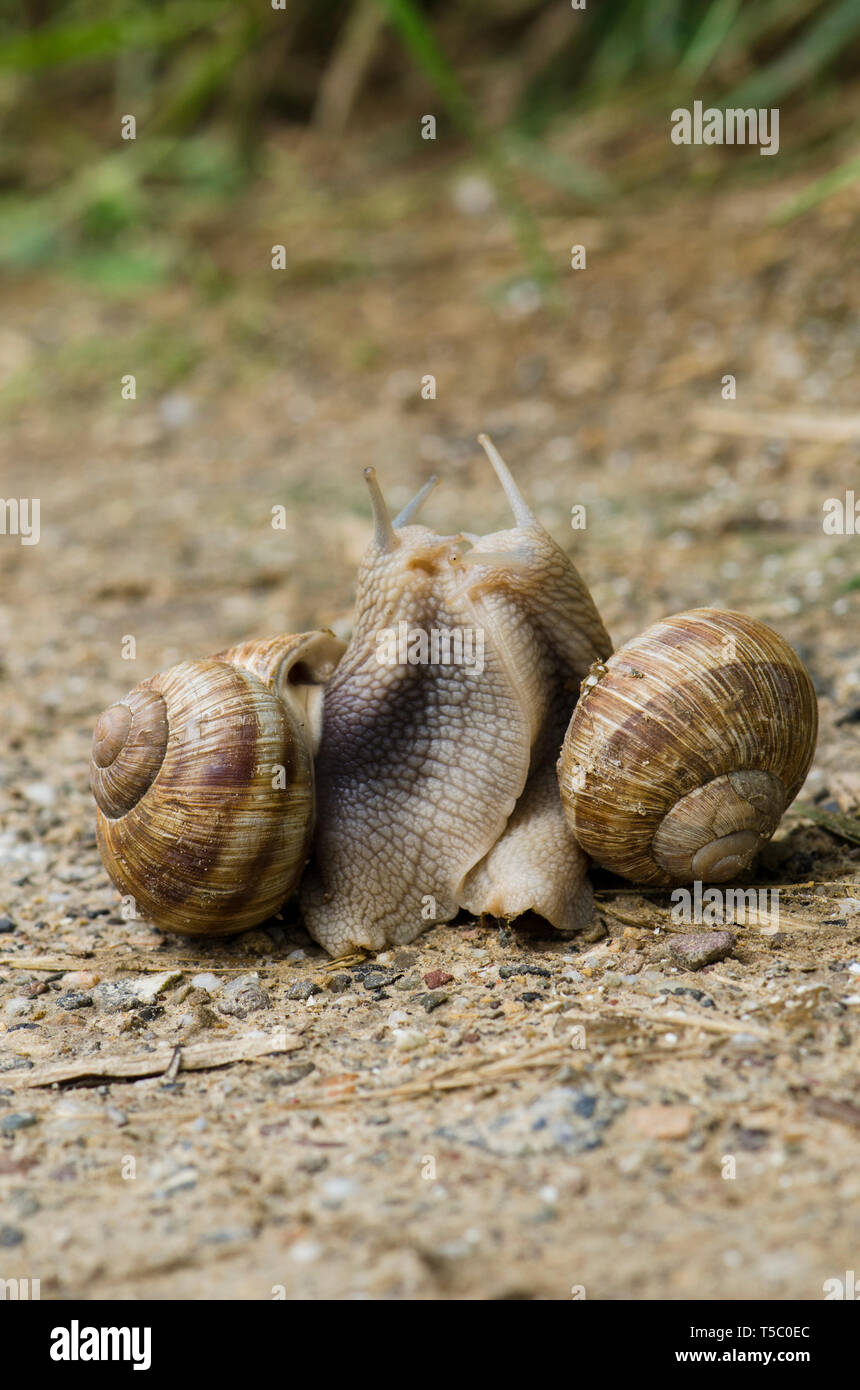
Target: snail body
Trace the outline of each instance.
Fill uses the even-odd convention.
[[[136,909],[163,929],[191,935],[221,935],[249,928],[277,911],[296,884],[309,852],[314,820],[313,754],[320,733],[322,685],[334,668],[344,646],[330,632],[314,632],[247,643],[205,660],[183,662],[145,681],[100,716],[95,728],[90,774],[97,810],[97,839],[104,866],[120,893],[133,897]]]
[[[561,797],[569,825],[580,846],[601,865],[637,883],[659,885],[727,881],[748,868],[804,782],[814,754],[817,730],[817,704],[811,678],[797,654],[776,632],[744,614],[712,609],[699,609],[665,618],[618,650],[585,681],[557,762]]]
[[[585,856],[565,825],[553,765],[572,703],[591,662],[609,653],[610,642],[588,591],[567,557],[537,521],[490,442],[482,440],[514,512],[514,527],[488,535],[439,536],[414,521],[432,483],[392,522],[372,471],[368,477],[374,512],[374,537],[359,570],[354,635],[324,695],[324,733],[316,765],[318,817],[313,856],[300,890],[304,924],[332,954],[411,940],[430,924],[450,920],[460,909],[511,918],[532,910],[562,930],[573,931],[590,919],[592,903]],[[462,664],[384,664],[378,658],[378,634],[403,624],[411,631],[458,630],[482,634],[483,662],[480,673]]]

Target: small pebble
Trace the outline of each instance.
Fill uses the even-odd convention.
[[[437,990],[454,980],[453,976],[441,970],[428,971],[423,976],[424,982],[429,990]]]
[[[41,1209],[41,1204],[33,1193],[25,1191],[19,1191],[10,1199],[17,1215],[21,1219],[26,1219],[38,1213]]]
[[[2,916],[0,919],[0,934],[7,934],[15,931],[16,925],[14,921],[8,916]]]
[[[661,1139],[682,1139],[688,1137],[696,1118],[696,1111],[692,1106],[682,1105],[646,1105],[635,1108],[630,1112],[632,1121],[638,1132],[645,1137]]]
[[[358,1184],[349,1178],[341,1177],[333,1177],[326,1180],[323,1184],[323,1192],[326,1204],[340,1205],[347,1198],[358,1192]]]
[[[532,975],[551,979],[551,972],[545,968],[524,963],[499,966],[499,979],[506,979],[524,975]]]
[[[311,1241],[296,1241],[290,1249],[290,1258],[295,1262],[301,1264],[307,1264],[315,1262],[323,1252],[321,1246]]]
[[[66,1011],[71,1011],[93,1007],[94,1003],[93,996],[87,993],[70,992],[59,996],[56,1001],[58,1007]]]
[[[196,1187],[198,1179],[197,1171],[192,1167],[188,1166],[180,1169],[171,1175],[162,1185],[161,1189],[164,1194],[172,1195],[179,1192],[192,1190]]]
[[[335,994],[342,994],[349,990],[352,982],[350,976],[345,973],[336,973],[328,978],[327,983],[327,987],[329,991]]]
[[[697,970],[705,966],[725,959],[733,950],[735,943],[734,935],[727,931],[683,933],[677,936],[670,942],[670,952],[679,963],[689,970]]]
[[[32,804],[43,808],[47,808],[53,805],[56,799],[56,790],[52,785],[46,782],[34,782],[22,786],[21,790],[28,801]]]
[[[210,972],[196,975],[192,978],[191,983],[194,988],[200,989],[210,994],[217,992],[222,987],[223,981],[216,975]]]
[[[37,1117],[29,1113],[14,1113],[0,1118],[0,1133],[8,1135],[33,1126],[38,1123]]]
[[[0,1248],[12,1248],[21,1244],[24,1240],[24,1233],[15,1227],[5,1226],[0,1226]]]
[[[261,987],[257,973],[252,972],[234,980],[221,991],[221,996],[216,1005],[217,1010],[221,1015],[233,1016],[241,1019],[247,1017],[250,1013],[260,1011],[272,1007],[268,993]],[[306,995],[294,996],[291,991],[288,996],[306,998]]]
[[[271,1076],[268,1083],[272,1086],[287,1086],[295,1084],[309,1075],[315,1070],[315,1064],[311,1062],[299,1063],[287,1068],[284,1072]]]
[[[365,989],[371,992],[392,984],[399,978],[402,973],[396,969],[382,969],[373,967],[361,976]]]
[[[13,1019],[27,1016],[33,1011],[33,1005],[30,999],[20,996],[14,996],[8,1000],[4,1008],[6,1016]]]
[[[419,997],[418,1001],[427,1013],[430,1013],[448,1001],[449,996],[442,991],[438,990]]]
[[[33,981],[22,987],[20,997],[27,999],[32,999],[48,992],[48,986],[41,981]]]
[[[62,977],[61,984],[64,989],[75,991],[88,990],[93,988],[99,983],[100,977],[93,972],[84,970],[69,972]]]
[[[287,998],[291,1000],[300,1001],[308,1001],[312,996],[320,991],[320,986],[317,982],[310,980],[300,980],[293,984],[287,991]]]
[[[153,1000],[159,995],[172,983],[181,978],[181,971],[170,971],[164,973],[139,977],[128,982],[138,1000],[145,1003]]]

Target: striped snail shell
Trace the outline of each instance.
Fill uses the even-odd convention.
[[[185,661],[145,681],[101,715],[96,723],[90,765],[91,786],[97,805],[97,839],[104,867],[121,894],[133,896],[137,911],[163,929],[189,935],[223,935],[248,929],[277,911],[295,886],[309,852],[314,818],[313,758],[321,731],[323,689],[345,646],[329,632],[320,631],[250,642],[203,660]]]
[[[727,881],[746,869],[802,786],[813,758],[817,731],[817,703],[810,675],[795,652],[775,631],[740,613],[704,608],[666,617],[617,651],[586,678],[567,731],[558,766],[561,797],[569,825],[581,847],[601,865],[635,882],[657,885]]]

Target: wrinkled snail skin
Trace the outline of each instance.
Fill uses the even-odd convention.
[[[582,580],[527,507],[492,445],[487,449],[514,510],[515,527],[487,536],[439,536],[413,521],[429,487],[392,524],[374,476],[369,477],[375,520],[374,538],[360,567],[353,639],[325,692],[323,737],[316,765],[318,812],[313,857],[299,890],[307,930],[332,954],[410,941],[428,926],[449,920],[462,908],[509,918],[533,910],[563,930],[573,930],[592,913],[586,858],[565,825],[553,764],[580,680],[596,657],[609,654],[610,642]],[[378,634],[405,622],[410,630],[470,630],[483,636],[483,671],[453,664],[383,664],[377,659]]]
[[[817,702],[811,678],[797,654],[776,632],[744,614],[700,608],[666,618],[617,651],[586,680],[566,735],[557,769],[562,800],[572,833],[593,860],[636,883],[659,885],[729,881],[748,868],[805,781],[814,754],[817,732]]]
[[[310,849],[314,814],[313,751],[320,732],[322,684],[332,673],[344,646],[332,634],[321,631],[248,643],[205,660],[183,662],[145,681],[100,716],[95,729],[90,771],[97,812],[97,839],[104,866],[119,892],[134,898],[137,912],[165,930],[192,935],[221,936],[251,927],[277,911],[296,884]]]

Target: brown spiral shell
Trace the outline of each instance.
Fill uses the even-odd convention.
[[[817,704],[811,678],[797,654],[776,632],[744,614],[704,608],[667,617],[617,651],[585,680],[567,732],[557,768],[562,801],[571,830],[584,850],[603,866],[638,883],[660,885],[727,881],[749,866],[802,786],[814,755],[817,731]]]
[[[91,784],[97,807],[97,837],[103,864],[119,892],[134,899],[137,912],[164,929],[191,935],[224,935],[249,928],[277,911],[296,884],[309,851],[314,815],[313,756],[320,730],[322,686],[334,670],[344,646],[329,632],[314,632],[247,643],[209,659],[183,662],[141,683],[97,720],[90,766]]]

